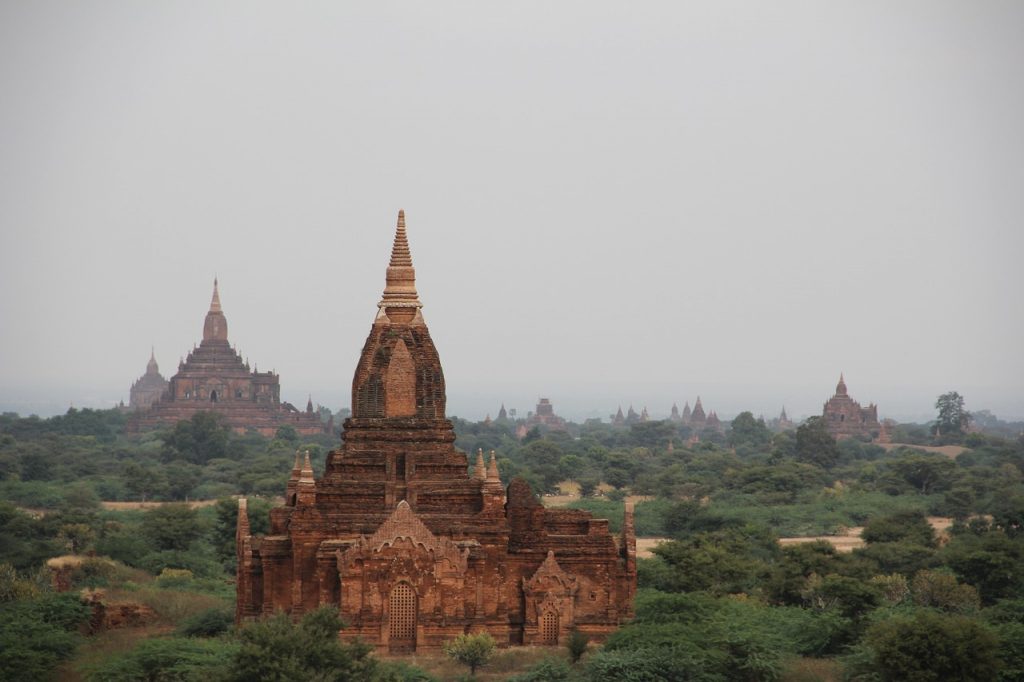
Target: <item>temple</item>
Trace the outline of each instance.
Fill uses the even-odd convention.
[[[133,383],[130,389],[129,402],[129,409],[135,411],[147,409],[162,396],[168,386],[168,381],[160,374],[157,362],[155,358],[155,350],[151,348],[151,356],[147,364],[145,374]]]
[[[832,436],[839,440],[852,437],[864,440],[871,440],[877,438],[881,429],[877,414],[877,407],[874,403],[865,408],[851,398],[848,394],[844,378],[842,372],[834,394],[823,406],[823,416],[827,429]]]
[[[330,425],[322,422],[309,399],[304,412],[280,400],[279,375],[273,372],[250,371],[249,366],[229,343],[227,321],[221,306],[218,283],[215,278],[210,307],[204,322],[202,342],[180,361],[178,369],[158,398],[132,416],[126,425],[126,431],[135,432],[176,424],[200,411],[213,411],[219,413],[227,426],[240,433],[252,430],[272,438],[281,426],[292,426],[298,434],[309,435],[330,431]],[[156,370],[155,360],[151,359],[152,369]]]
[[[400,211],[384,292],[352,381],[352,415],[344,424],[341,447],[329,453],[322,477],[316,478],[308,457],[297,456],[285,493],[285,505],[271,510],[269,535],[252,536],[244,500],[240,500],[236,541],[238,558],[236,619],[240,622],[281,611],[295,618],[321,605],[336,605],[349,626],[340,633],[343,638],[358,637],[384,651],[399,653],[438,649],[445,641],[466,632],[488,632],[502,645],[557,645],[575,629],[600,640],[632,615],[636,580],[636,551],[632,506],[628,506],[619,542],[609,531],[608,523],[582,511],[544,508],[524,481],[516,479],[504,488],[493,451],[488,462],[479,451],[471,468],[465,454],[454,447],[453,423],[445,417],[446,389],[440,361],[421,311],[403,213]]]

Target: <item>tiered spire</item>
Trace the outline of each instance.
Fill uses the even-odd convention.
[[[474,478],[481,480],[485,480],[487,477],[487,473],[482,448],[478,450],[476,462],[474,470]]]
[[[836,395],[847,395],[847,387],[845,383],[844,377],[842,371],[836,389]]]
[[[215,276],[214,283],[214,287],[211,302],[210,308],[209,312],[222,312],[221,304],[219,299],[218,282],[217,278]]]
[[[227,322],[222,310],[219,295],[218,282],[215,277],[213,292],[210,307],[205,319],[203,334],[203,342],[214,341],[227,343]]]
[[[404,323],[411,321],[417,314],[422,305],[419,300],[415,284],[415,270],[413,266],[406,231],[404,210],[399,210],[397,224],[390,263],[387,269],[386,284],[379,307],[383,310],[391,322]]]

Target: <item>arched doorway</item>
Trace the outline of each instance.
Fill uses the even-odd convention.
[[[553,646],[558,644],[559,626],[559,618],[556,612],[550,610],[543,613],[539,620],[539,644],[543,646]]]
[[[218,397],[217,392],[216,390],[212,390],[210,394],[210,401],[214,403],[218,402]]]
[[[416,643],[417,608],[415,592],[408,583],[400,582],[393,587],[389,596],[389,649],[391,653],[399,653],[415,651]]]

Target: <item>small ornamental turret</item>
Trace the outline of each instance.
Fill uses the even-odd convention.
[[[251,532],[250,524],[247,512],[247,499],[245,496],[238,498],[238,508],[236,528],[236,541],[239,541],[250,536]]]
[[[482,449],[478,449],[476,464],[474,470],[474,477],[482,481],[486,480],[487,474],[486,466],[485,466],[483,453]]]
[[[309,451],[305,451],[305,458],[297,485],[297,506],[313,505],[316,500],[316,485],[310,459]]]
[[[310,394],[307,402],[306,411],[307,414],[312,414],[314,410],[313,411],[313,406],[311,398],[311,394]]]
[[[490,451],[490,459],[487,468],[484,486],[485,491],[496,492],[501,495],[504,491],[501,481],[496,459],[495,450]]]

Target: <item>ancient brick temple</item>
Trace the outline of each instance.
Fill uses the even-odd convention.
[[[129,410],[140,410],[147,409],[163,395],[167,388],[168,382],[160,373],[155,357],[155,351],[151,349],[151,357],[148,361],[145,374],[133,383],[130,389]]]
[[[280,426],[291,425],[298,433],[308,435],[330,431],[330,426],[323,424],[310,399],[304,412],[280,400],[280,377],[274,372],[250,371],[249,365],[229,343],[227,322],[221,306],[217,281],[215,279],[210,309],[205,318],[202,342],[179,363],[178,370],[158,399],[132,417],[126,426],[128,431],[139,431],[173,424],[189,418],[198,411],[214,411],[222,416],[226,424],[238,432],[253,430],[272,438]]]
[[[400,212],[383,298],[358,363],[352,385],[352,416],[345,421],[341,447],[328,454],[324,476],[315,478],[307,455],[303,463],[298,456],[286,489],[286,504],[270,511],[270,535],[251,536],[244,498],[240,501],[237,535],[237,621],[284,610],[296,617],[323,604],[337,605],[348,624],[342,637],[359,637],[391,653],[439,648],[444,641],[464,632],[488,631],[500,644],[558,644],[575,628],[599,640],[631,616],[637,578],[632,508],[628,506],[620,542],[609,532],[608,523],[582,511],[544,508],[522,479],[503,487],[493,452],[487,465],[480,451],[470,472],[466,454],[454,448],[453,424],[445,417],[445,384],[439,357],[422,315],[403,217]]]
[[[835,438],[840,439],[853,437],[865,439],[873,439],[877,438],[882,428],[877,418],[877,406],[873,403],[865,408],[851,398],[848,394],[843,375],[841,374],[835,393],[823,406],[823,416],[827,429]]]

